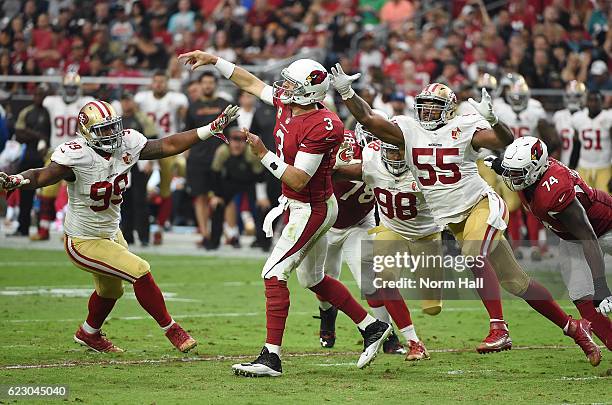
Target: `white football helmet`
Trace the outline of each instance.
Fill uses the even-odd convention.
[[[547,169],[549,165],[547,148],[544,142],[537,138],[530,136],[526,136],[517,139],[506,148],[501,165],[503,169],[502,177],[504,182],[511,190],[516,191],[522,190],[534,184],[542,175]]]
[[[566,108],[572,113],[576,112],[584,107],[586,103],[586,89],[585,84],[579,81],[572,80],[566,86],[563,98]]]
[[[361,123],[357,123],[355,129],[355,136],[358,143],[363,149],[371,142],[377,139],[375,135],[365,129]],[[376,114],[381,116],[387,120],[389,120],[389,117],[384,111],[376,109],[372,109],[372,112]]]
[[[330,79],[327,71],[320,63],[310,59],[299,59],[281,71],[282,80],[274,82],[274,97],[277,97],[284,104],[289,104],[293,103],[301,105],[307,105],[323,101],[326,95],[330,85]]]
[[[381,159],[384,165],[388,171],[392,174],[396,176],[400,175],[408,170],[408,166],[406,161],[405,156],[402,156],[402,151],[399,147],[392,144],[381,142]],[[392,154],[394,156],[389,156]]]

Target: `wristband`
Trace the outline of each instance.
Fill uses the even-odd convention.
[[[346,93],[342,94],[341,95],[342,100],[346,100],[352,98],[355,94],[355,92],[353,88],[351,87],[349,87],[349,89]]]
[[[218,57],[216,62],[214,66],[221,74],[223,76],[227,79],[230,79],[233,73],[236,66],[235,64],[228,61],[220,57]]]
[[[197,131],[197,136],[203,141],[204,141],[212,136],[211,128],[210,124],[206,125],[207,126],[197,128],[196,133]]]
[[[491,127],[495,126],[498,122],[499,121],[497,115],[493,114],[492,113],[492,118],[488,120],[488,121],[491,126]]]
[[[288,164],[286,163],[279,157],[271,151],[268,151],[265,156],[261,159],[261,163],[277,178],[280,179],[287,168]]]

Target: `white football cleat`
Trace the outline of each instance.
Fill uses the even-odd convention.
[[[235,364],[231,367],[235,375],[239,375],[247,377],[277,377],[282,375],[282,369],[280,357],[274,353],[270,353],[266,347],[264,347],[257,359],[252,362]]]
[[[384,342],[391,333],[393,329],[392,326],[382,321],[377,320],[365,328],[364,331],[359,330],[364,339],[364,349],[357,363],[357,367],[361,369],[367,366],[373,361]]]

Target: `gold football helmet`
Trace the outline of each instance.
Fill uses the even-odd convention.
[[[573,113],[585,107],[586,101],[586,89],[585,84],[579,81],[573,80],[567,84],[563,98],[565,106],[569,111]]]
[[[497,79],[492,75],[488,73],[484,73],[479,76],[476,85],[476,89],[480,91],[480,89],[485,88],[490,95],[494,95],[497,91],[498,86]]]
[[[61,90],[61,94],[62,98],[66,104],[70,104],[74,102],[81,97],[81,79],[79,75],[75,72],[69,71],[64,76],[62,82]]]
[[[434,130],[441,126],[445,125],[448,121],[455,117],[457,108],[457,99],[455,94],[447,85],[440,83],[432,83],[423,89],[415,98],[416,118],[423,128],[430,130]]]
[[[119,148],[122,143],[123,130],[122,119],[110,104],[101,100],[95,100],[82,107],[78,115],[78,132],[86,141],[90,147],[110,153]]]
[[[528,86],[525,81],[519,80],[510,85],[505,95],[505,100],[507,104],[511,106],[512,109],[515,113],[519,113],[527,108],[528,103],[530,98],[530,91]]]

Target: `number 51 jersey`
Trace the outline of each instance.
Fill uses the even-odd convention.
[[[436,130],[426,130],[413,118],[406,116],[397,116],[392,119],[400,128],[404,136],[406,160],[437,222],[442,225],[461,222],[469,212],[468,211],[486,195],[494,190],[480,177],[476,163],[478,152],[473,148],[471,143],[474,133],[482,129],[492,128],[483,117],[477,114],[458,115]]]
[[[66,235],[83,239],[114,238],[118,231],[120,219],[120,205],[122,201],[122,193],[128,185],[128,173],[130,169],[138,160],[139,156],[147,141],[146,137],[137,131],[130,129],[125,129],[123,137],[122,145],[107,159],[98,154],[95,150],[87,145],[84,139],[80,137],[72,141],[61,144],[56,149],[51,157],[52,162],[71,168],[76,178],[74,182],[68,182],[68,209],[66,214],[64,227]]]

